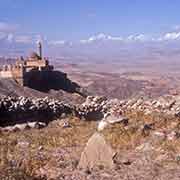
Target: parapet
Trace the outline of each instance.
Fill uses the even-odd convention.
[[[9,71],[20,70],[24,68],[23,65],[3,65],[1,69],[0,68],[0,72],[5,72]]]

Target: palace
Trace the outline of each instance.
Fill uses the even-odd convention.
[[[26,84],[26,75],[28,72],[37,71],[52,71],[54,66],[50,65],[48,59],[42,57],[42,46],[40,42],[39,41],[38,46],[39,54],[35,52],[32,52],[29,57],[25,59],[22,57],[16,60],[15,64],[11,65],[12,64],[6,65],[4,65],[0,70],[0,78],[14,79],[14,80],[22,86],[25,86]]]

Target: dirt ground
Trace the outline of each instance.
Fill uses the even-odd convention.
[[[145,117],[138,113],[136,114],[127,114],[130,120],[128,125],[126,126],[118,124],[109,127],[102,132],[104,135],[106,140],[117,153],[114,162],[116,166],[113,170],[109,170],[101,166],[90,169],[78,169],[78,163],[82,152],[89,138],[96,132],[97,124],[99,122],[91,121],[85,121],[72,117],[51,122],[46,128],[40,130],[36,129],[26,130],[22,132],[17,132],[9,133],[1,132],[0,137],[0,179],[12,179],[16,180],[23,179],[38,179],[49,179],[62,180],[60,179],[75,180],[87,179],[104,180],[153,180],[167,180],[171,179],[173,180],[180,179],[180,143],[178,134],[179,130],[179,120],[160,117]],[[62,125],[64,121],[69,121],[69,126],[64,129]],[[151,128],[144,128],[146,124],[153,125]],[[172,136],[175,131],[176,135]]]

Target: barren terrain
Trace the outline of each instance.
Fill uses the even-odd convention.
[[[97,122],[93,121],[89,122],[80,120],[76,118],[68,117],[65,119],[59,119],[49,124],[46,128],[39,130],[26,130],[22,132],[6,133],[1,134],[0,143],[1,141],[1,179],[5,179],[5,177],[12,179],[54,179],[59,180],[63,179],[74,180],[88,179],[117,180],[121,179],[126,180],[136,180],[169,179],[178,180],[180,176],[179,171],[179,155],[180,151],[179,146],[179,141],[178,137],[172,140],[170,136],[166,137],[162,134],[164,130],[171,132],[175,130],[179,133],[179,126],[178,119],[157,118],[147,117],[134,112],[133,114],[126,114],[130,119],[128,126],[119,125],[111,126],[102,133],[106,136],[106,141],[116,150],[117,154],[114,160],[116,167],[114,170],[109,170],[102,166],[96,167],[93,169],[78,169],[78,163],[82,152],[89,138],[96,132]],[[153,129],[142,130],[142,124],[153,124]],[[68,128],[62,128],[62,121],[68,121],[70,125]]]
[[[128,110],[128,105],[123,114],[128,120],[128,124],[119,123],[110,125],[101,132],[108,144],[116,151],[116,155],[113,160],[115,168],[111,169],[101,166],[96,166],[91,169],[78,169],[80,158],[88,140],[93,134],[98,132],[98,121],[96,116],[90,120],[72,114],[57,116],[42,128],[27,128],[28,126],[22,130],[15,128],[11,131],[0,131],[0,179],[11,179],[48,180],[52,179],[57,180],[82,180],[88,179],[117,180],[121,179],[126,180],[149,180],[170,179],[175,180],[180,178],[179,170],[180,157],[179,130],[179,116],[166,115],[164,109],[168,112],[173,111],[174,101],[169,102],[165,95],[171,95],[175,100],[180,92],[179,80],[180,74],[176,71],[165,72],[156,69],[142,67],[138,69],[135,65],[129,69],[124,69],[125,66],[109,67],[108,71],[108,65],[62,62],[54,62],[57,70],[67,73],[68,88],[71,82],[76,82],[79,87],[83,88],[87,95],[103,96],[107,97],[107,102],[113,99],[123,100],[128,99],[128,103],[132,105],[133,109]],[[81,104],[86,98],[81,95],[81,91],[69,92],[65,89],[52,89],[48,91],[41,91],[33,89],[29,87],[21,87],[14,82],[9,80],[0,80],[0,95],[17,97],[22,96],[32,98],[48,98],[66,102],[74,105]],[[147,113],[137,110],[145,108],[141,105],[142,98],[151,100],[143,102],[145,107],[152,104],[156,100],[156,104],[147,109]],[[121,112],[121,106],[115,108],[115,112]],[[134,98],[137,98],[137,105],[133,107]],[[178,113],[179,100],[175,106]],[[93,113],[91,105],[88,113]],[[159,108],[163,111],[159,115]],[[24,118],[24,122],[29,121]],[[2,115],[0,119],[2,122]]]
[[[130,62],[123,63],[121,61],[115,64],[110,64],[110,62],[105,62],[101,64],[97,63],[85,63],[87,62],[79,63],[73,63],[61,61],[57,61],[55,62],[57,70],[61,70],[67,73],[69,78],[78,83],[82,86],[87,88],[92,95],[104,95],[110,98],[115,98],[122,99],[129,98],[135,96],[139,96],[158,97],[162,95],[169,94],[179,94],[180,90],[180,74],[177,68],[180,65],[176,64],[172,65],[171,62],[166,62],[162,67],[160,62],[154,62],[145,64],[141,62],[128,64]]]

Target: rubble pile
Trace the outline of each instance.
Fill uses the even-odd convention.
[[[87,119],[93,118],[100,119],[104,116],[103,115],[107,110],[107,103],[108,101],[106,97],[98,96],[89,96],[85,99],[87,100],[82,104],[80,106],[76,107],[76,112],[79,117]]]
[[[8,132],[14,132],[26,130],[31,129],[39,129],[43,128],[47,126],[47,124],[43,122],[28,122],[21,124],[17,124],[13,126],[7,126],[3,128],[0,128],[1,131]]]
[[[37,118],[38,117],[46,118],[51,117],[55,117],[59,116],[63,113],[70,113],[73,111],[74,107],[68,104],[66,104],[63,102],[56,100],[51,100],[48,98],[41,98],[43,99],[38,98],[34,99],[25,97],[17,97],[19,98],[11,97],[5,97],[0,99],[0,118],[1,120],[5,118],[6,119],[19,119],[31,117],[33,118],[33,117]]]
[[[75,106],[60,101],[47,98],[38,98],[34,99],[26,97],[4,97],[0,99],[0,125],[5,127],[11,125],[11,122],[16,121],[13,125],[26,123],[29,122],[48,122],[49,119],[53,120],[59,118],[63,114],[74,114],[82,119],[87,120],[102,120],[101,125],[103,128],[107,125],[115,122],[119,122],[127,124],[127,118],[123,116],[128,111],[138,111],[142,112],[146,115],[150,115],[153,113],[159,113],[165,115],[170,115],[174,117],[180,117],[180,96],[167,95],[156,99],[151,99],[143,97],[139,97],[123,100],[113,99],[109,100],[105,97],[99,96],[88,96],[83,104]],[[23,119],[23,122],[20,121]]]
[[[167,96],[163,96],[156,99],[151,99],[140,97],[142,98],[136,98],[129,100],[126,101],[122,107],[123,109],[140,111],[147,115],[148,115],[152,113],[158,113],[166,115],[179,116],[180,114],[180,98],[179,96],[165,95]]]
[[[157,113],[162,113],[166,115],[180,116],[180,96],[165,95],[167,96],[163,96],[156,99],[152,99],[144,97],[138,97],[125,100],[123,100],[113,99],[109,100],[104,97],[95,97],[91,96],[87,97],[87,98],[86,102],[82,104],[80,108],[78,110],[79,115],[84,116],[88,116],[88,113],[93,112],[98,112],[103,114],[103,116],[107,116],[107,114],[112,114],[118,116],[122,115],[125,112],[129,110],[132,111],[140,111],[148,115],[149,114],[156,112]]]

